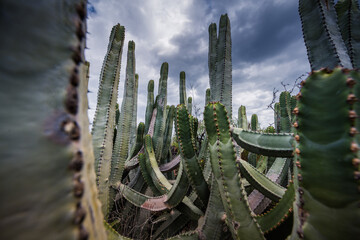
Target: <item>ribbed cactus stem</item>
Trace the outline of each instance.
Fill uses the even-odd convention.
[[[184,71],[180,72],[180,77],[179,90],[180,100],[180,104],[187,104],[186,101],[187,100],[186,93],[186,75]]]
[[[128,46],[127,60],[126,73],[126,78],[124,84],[124,90],[123,99],[121,107],[121,112],[119,120],[117,124],[118,128],[118,132],[116,137],[114,149],[112,153],[111,164],[111,172],[109,180],[111,186],[115,186],[121,179],[123,173],[125,162],[127,158],[129,149],[130,133],[133,118],[134,108],[134,90],[136,82],[135,73],[135,44],[133,41],[129,41]],[[115,195],[116,194],[114,189],[110,187],[110,194],[109,205],[111,210],[114,203]]]
[[[334,0],[299,0],[299,11],[302,25],[303,35],[307,51],[308,58],[312,69],[317,70],[324,67],[333,68],[339,65],[348,68],[352,68],[352,64],[340,32],[336,19],[336,14],[334,6]]]
[[[148,132],[151,119],[153,111],[154,105],[154,80],[150,80],[148,83],[148,87],[147,102],[145,117],[145,133],[147,133]]]
[[[251,130],[254,131],[259,131],[260,129],[258,118],[257,114],[252,114],[251,119]]]
[[[192,97],[188,97],[187,102],[187,106],[189,114],[192,115]]]
[[[242,105],[241,105],[238,110],[238,127],[243,129],[246,130],[248,129],[248,123],[246,113],[246,107]]]
[[[121,60],[124,38],[124,27],[118,24],[113,27],[110,37],[108,48],[108,52],[106,53],[100,77],[97,106],[94,119],[92,132],[95,161],[95,169],[97,173],[97,181],[99,192],[99,196],[102,206],[103,214],[107,216],[108,210],[107,205],[108,207],[109,196],[108,194],[110,170],[111,166],[111,156],[113,148],[113,137],[115,125],[115,109],[118,93],[119,77],[121,64]]]
[[[291,132],[291,110],[290,101],[291,97],[289,92],[285,91],[280,94],[280,100],[279,98],[280,104],[280,132],[287,133],[287,132]]]
[[[163,135],[165,128],[166,115],[167,97],[167,82],[168,76],[169,66],[167,62],[164,62],[161,67],[160,74],[159,85],[158,90],[158,94],[156,98],[156,103],[155,103],[157,111],[156,119],[154,128],[153,141],[156,157],[158,160],[162,152],[163,136]]]
[[[218,39],[217,34],[217,30],[216,23],[211,23],[209,26],[208,30],[209,34],[209,44],[208,61],[209,75],[209,79],[210,89],[214,92],[211,92],[211,101],[215,101],[216,81],[216,66],[217,46],[218,42],[217,44]]]
[[[86,2],[81,0],[69,1],[34,1],[20,2],[8,0],[1,2],[1,8],[7,13],[1,17],[1,30],[7,33],[1,38],[0,73],[2,85],[0,92],[1,99],[0,120],[3,126],[0,130],[1,147],[0,174],[1,203],[0,208],[0,239],[96,239],[106,239],[105,231],[101,223],[101,212],[98,204],[94,170],[94,161],[87,115],[87,100],[81,99],[87,95],[87,82],[84,55],[86,24]],[[25,38],[28,44],[23,44]]]
[[[342,37],[345,44],[352,63],[354,68],[360,68],[360,14],[359,1],[355,0],[340,0],[336,3],[335,7],[339,23],[339,25]]]
[[[275,129],[276,133],[280,133],[280,103],[278,102],[274,104],[274,121]]]
[[[210,88],[208,88],[206,89],[205,100],[205,104],[208,104],[211,100],[211,95]]]
[[[130,151],[132,147],[135,142],[136,136],[137,117],[137,111],[138,93],[138,87],[139,75],[137,74],[135,74],[135,82],[133,90],[133,109],[131,125],[130,134],[129,153],[130,155]]]

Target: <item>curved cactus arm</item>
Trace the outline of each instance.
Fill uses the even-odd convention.
[[[355,0],[341,0],[336,3],[335,7],[338,19],[338,22],[342,37],[345,44],[354,68],[360,68],[360,15],[359,2]]]
[[[263,232],[265,233],[272,230],[281,224],[285,219],[289,217],[289,216],[292,211],[292,206],[295,198],[295,194],[294,185],[290,184],[287,189],[285,193],[278,203],[272,209],[265,213],[256,217],[257,220]]]
[[[154,106],[154,80],[150,80],[148,83],[148,86],[147,103],[145,115],[145,133],[148,133],[149,128],[151,119],[152,119],[152,115]]]
[[[150,136],[146,134],[145,138],[146,160],[150,164],[147,164],[148,168],[147,168],[150,173],[150,175],[156,188],[158,189],[161,194],[165,194],[171,191],[172,186],[166,178],[161,172],[155,158],[155,155],[152,144],[152,140]],[[181,211],[189,215],[190,217],[197,218],[203,215],[204,215],[202,211],[196,207],[193,203],[189,198],[185,196],[182,200]]]
[[[159,166],[160,171],[163,172],[168,172],[172,170],[173,170],[178,167],[178,166],[181,161],[181,157],[182,156],[178,155],[169,162],[165,164]]]
[[[246,113],[246,107],[242,105],[241,105],[238,110],[238,128],[241,128],[245,130],[248,130],[248,123]]]
[[[270,180],[278,184],[279,184],[283,183],[285,179],[286,181],[286,176],[288,172],[290,163],[290,159],[288,159],[276,158],[266,175]],[[255,214],[259,214],[263,212],[271,203],[272,201],[264,196],[262,193],[257,190],[255,190],[251,192],[252,193],[248,196],[250,207],[253,211]]]
[[[189,187],[188,181],[185,173],[184,172],[182,164],[181,163],[179,170],[176,181],[168,193],[158,197],[150,197],[140,193],[126,186],[127,185],[120,184],[119,189],[120,187],[120,192],[125,198],[136,206],[153,211],[161,211],[166,209],[175,207],[182,201],[186,194]]]
[[[247,179],[247,181],[259,191],[263,194],[270,199],[274,201],[279,201],[277,200],[281,199],[285,192],[285,188],[284,188],[278,184],[272,181],[263,174],[261,173],[249,163],[243,160],[238,160],[238,161],[242,175]]]
[[[210,180],[211,182],[212,171],[210,158],[206,158],[205,161],[205,163],[203,171],[203,175],[206,182],[210,185],[211,184]]]
[[[145,124],[141,122],[140,122],[137,129],[136,141],[134,145],[133,145],[127,160],[126,159],[125,165],[125,169],[127,169],[129,170],[134,168],[138,166],[139,160],[138,162],[138,157],[139,153],[143,153],[143,144],[144,138]]]
[[[293,148],[292,146],[293,142],[293,138],[292,134],[271,134],[246,131],[238,128],[234,128],[230,131],[232,132],[232,136],[237,143],[239,145],[243,148],[251,152],[267,156],[284,157],[292,157]]]
[[[151,176],[151,172],[149,172],[148,168],[145,154],[141,154],[143,153],[139,154],[139,164],[141,171],[141,173],[145,181],[152,191],[155,196],[160,195],[160,193],[159,191],[152,180]]]
[[[323,69],[312,73],[307,79],[305,84],[301,90],[301,97],[298,103],[298,113],[296,125],[296,146],[295,153],[296,183],[298,187],[296,191],[297,201],[294,205],[294,215],[300,219],[297,228],[293,230],[293,238],[300,237],[308,239],[322,238],[329,239],[349,239],[360,234],[360,227],[358,223],[360,219],[359,196],[359,172],[358,147],[354,136],[357,131],[354,125],[355,113],[352,109],[353,102],[352,83],[360,81],[360,74],[344,69],[337,68],[333,70]],[[299,206],[295,213],[295,205]]]
[[[174,240],[178,239],[185,240],[198,240],[199,238],[198,232],[196,231],[189,231],[191,232],[186,232],[181,234],[167,239],[168,240]]]
[[[217,103],[210,103],[205,107],[204,115],[205,125],[209,140],[210,157],[213,173],[218,185],[224,207],[226,211],[227,220],[226,221],[235,239],[264,239],[259,226],[256,221],[252,216],[247,200],[247,196],[241,180],[236,160],[234,148],[230,134],[230,125],[224,105]]]
[[[222,233],[225,223],[225,219],[222,217],[226,216],[224,207],[223,206],[217,182],[213,177],[211,183],[211,188],[210,195],[207,207],[204,218],[202,224],[197,228],[200,228],[199,235],[204,239],[212,240],[216,240],[223,239]]]
[[[303,35],[311,68],[311,69],[315,70],[326,67],[333,68],[339,65],[348,68],[352,68],[351,60],[348,54],[339,29],[336,18],[336,14],[333,0],[329,0],[325,1],[321,0],[299,0],[299,12],[302,24]]]
[[[196,192],[203,205],[206,206],[210,194],[208,186],[205,180],[194,149],[193,133],[192,131],[189,115],[185,105],[177,105],[177,112],[176,116],[177,120],[177,133],[181,156],[182,162],[183,162],[192,187]]]
[[[280,132],[284,133],[288,133],[291,132],[291,115],[290,102],[291,97],[289,92],[285,91],[283,93],[282,91],[279,98],[280,106]]]
[[[99,191],[99,198],[101,202],[103,214],[107,216],[109,209],[109,181],[108,181],[111,169],[111,157],[113,149],[113,137],[115,125],[116,105],[118,93],[119,78],[121,63],[121,59],[124,40],[124,35],[125,31],[124,27],[117,23],[113,28],[111,32],[108,48],[104,61],[100,77],[97,106],[93,123],[92,132],[95,161],[95,167],[97,178],[97,183]]]

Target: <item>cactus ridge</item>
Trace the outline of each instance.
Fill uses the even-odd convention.
[[[342,38],[336,19],[336,14],[333,0],[321,1],[323,0],[299,0],[299,12],[302,25],[302,30],[309,61],[312,69],[318,69],[326,67],[333,68],[339,65],[346,68],[352,68],[351,60],[347,53],[346,47],[342,40]]]
[[[228,219],[227,224],[231,231],[234,238],[241,238],[264,239],[259,226],[256,221],[252,216],[247,200],[247,196],[242,183],[240,179],[240,175],[236,161],[235,153],[230,134],[230,125],[224,105],[217,103],[211,103],[206,106],[204,113],[205,126],[209,139],[209,144],[211,163],[214,176],[217,180],[223,203]]]
[[[263,194],[270,199],[277,202],[280,198],[281,199],[284,194],[286,189],[274,182],[268,178],[247,162],[243,160],[238,160],[241,172],[243,175],[252,186]]]
[[[195,127],[191,127],[191,123],[189,115],[185,105],[177,105],[177,112],[176,116],[177,120],[177,133],[181,156],[182,162],[183,162],[188,176],[190,181],[191,185],[198,195],[203,205],[206,206],[210,194],[209,189],[202,173],[202,170],[198,162],[195,150],[194,141],[194,133],[197,131],[192,129]]]
[[[292,157],[293,149],[292,145],[293,141],[293,137],[292,134],[284,133],[278,134],[262,133],[247,131],[238,128],[234,128],[230,131],[232,132],[232,136],[238,145],[247,150],[254,153],[263,155],[267,156],[284,157]]]
[[[347,100],[353,90],[348,84],[351,74],[345,69],[337,68],[333,70],[324,69],[312,72],[301,90],[301,98],[298,104],[297,126],[296,130],[297,138],[295,153],[295,168],[297,188],[296,198],[298,206],[294,215],[299,218],[298,226],[298,234],[310,239],[314,236],[321,236],[332,239],[341,238],[349,238],[360,233],[360,226],[354,223],[360,218],[360,211],[358,207],[359,193],[359,183],[356,179],[356,171],[352,163],[353,159],[357,159],[357,145],[351,131],[354,127],[352,103]],[[331,212],[332,218],[316,218],[325,212]],[[342,224],[334,226],[332,219],[336,219]],[[320,112],[324,115],[320,118],[317,116]],[[326,178],[326,182],[320,181]],[[325,120],[328,124],[324,125]]]
[[[246,113],[246,107],[242,105],[241,105],[238,110],[238,127],[244,129],[244,130],[248,130],[248,123]]]
[[[359,68],[360,66],[360,24],[360,13],[359,2],[355,0],[341,0],[336,3],[335,8],[337,15],[341,34],[349,55],[354,68]]]
[[[293,183],[291,183],[287,188],[287,189],[283,196],[277,204],[270,210],[263,214],[256,216],[256,218],[263,232],[266,233],[272,230],[281,224],[292,212],[292,207],[295,197],[295,191]]]

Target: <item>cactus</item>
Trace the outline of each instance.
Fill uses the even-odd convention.
[[[231,38],[230,21],[227,14],[221,16],[219,24],[219,33],[217,36],[216,29],[216,24],[212,23],[209,27],[209,77],[211,93],[211,101],[219,101],[223,103],[228,110],[230,120],[232,116],[232,71],[231,42]]]

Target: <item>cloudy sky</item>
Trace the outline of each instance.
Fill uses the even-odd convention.
[[[136,46],[136,71],[139,75],[138,123],[144,120],[147,90],[147,84],[150,79],[155,79],[155,95],[162,62],[169,62],[168,97],[168,105],[175,105],[179,103],[178,85],[180,71],[186,71],[187,96],[192,96],[195,103],[203,110],[205,94],[205,90],[209,87],[208,68],[208,25],[214,22],[218,25],[221,14],[227,13],[231,21],[233,78],[233,117],[237,117],[237,111],[240,105],[246,105],[248,120],[254,112],[258,114],[261,127],[266,127],[273,122],[273,113],[271,109],[267,109],[267,105],[272,101],[273,89],[284,90],[281,82],[292,85],[296,79],[310,71],[302,36],[300,19],[297,11],[298,5],[298,0],[191,0],[91,0],[88,9],[89,13],[86,57],[90,64],[89,101],[90,107],[89,114],[92,121],[96,105],[97,90],[102,63],[105,55],[109,36],[112,26],[119,23],[125,27],[125,45],[123,51],[118,103],[121,103],[122,99],[126,62],[127,42],[134,39]]]

